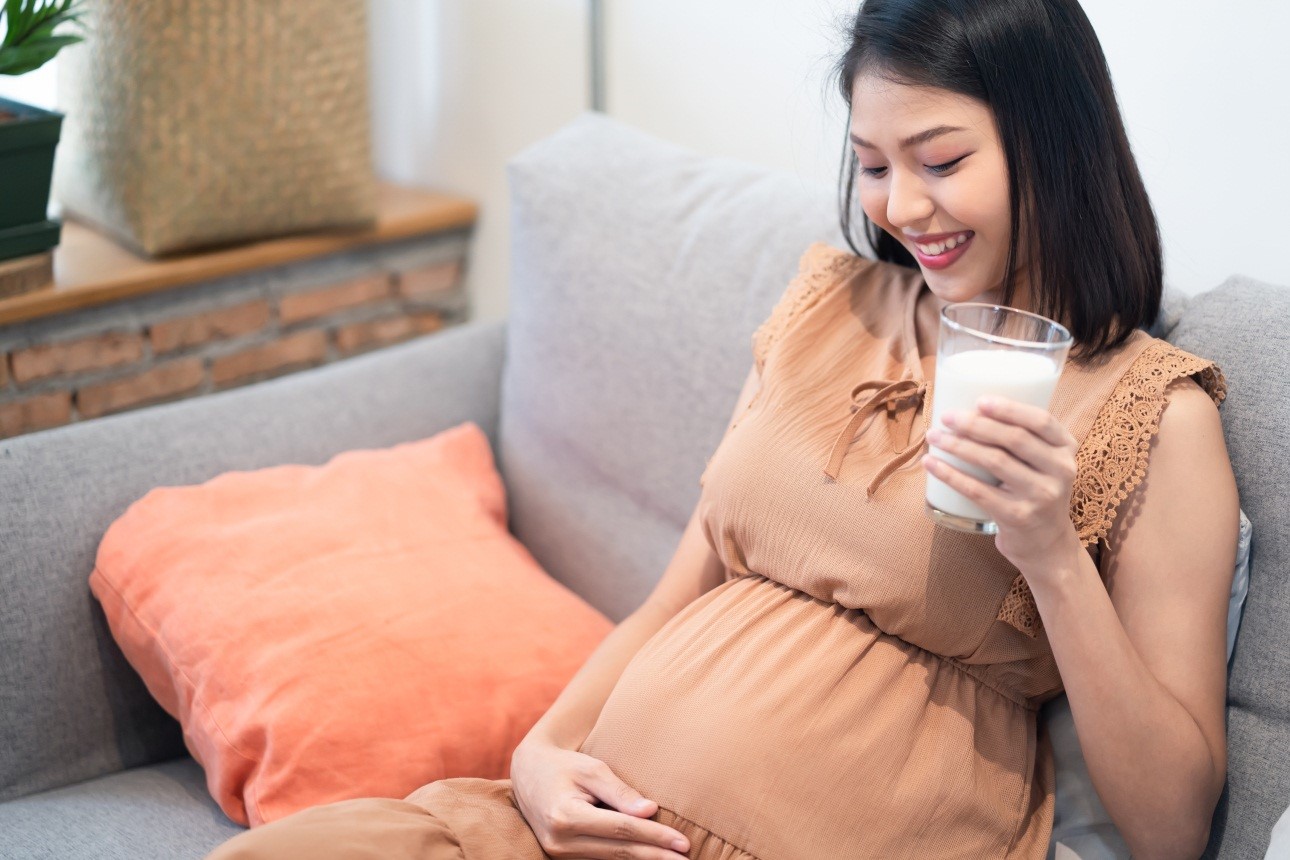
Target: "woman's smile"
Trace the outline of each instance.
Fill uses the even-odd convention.
[[[926,235],[917,238],[907,237],[917,260],[921,265],[931,269],[945,269],[963,256],[974,235],[973,231],[968,230],[947,234]]]

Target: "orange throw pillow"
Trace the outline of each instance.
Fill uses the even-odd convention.
[[[545,572],[507,529],[505,492],[485,434],[470,421],[426,439],[385,449],[344,451],[322,466],[292,465],[224,473],[199,485],[154,488],[107,528],[89,582],[120,647],[160,705],[180,721],[188,750],[204,768],[210,792],[230,819],[255,827],[313,805],[360,797],[402,798],[430,780],[460,776],[505,778],[514,748],[612,628],[610,621]]]

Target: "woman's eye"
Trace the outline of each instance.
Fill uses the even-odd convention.
[[[966,154],[943,164],[935,165],[925,165],[925,168],[934,175],[944,175],[968,156]],[[859,169],[864,175],[877,178],[882,176],[887,172],[887,167],[868,167],[860,166]]]
[[[941,175],[959,163],[967,155],[965,155],[948,162],[938,165],[929,165],[925,168],[936,175]]]

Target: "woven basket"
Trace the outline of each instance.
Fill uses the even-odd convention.
[[[92,0],[86,5],[88,40],[60,56],[59,105],[67,114],[56,158],[53,193],[68,212],[97,225],[143,253],[153,255],[321,228],[369,225],[375,217],[375,179],[371,161],[366,0]]]

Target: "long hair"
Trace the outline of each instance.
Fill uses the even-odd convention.
[[[1032,244],[1029,269],[1033,309],[1066,325],[1075,340],[1072,356],[1088,360],[1123,343],[1135,328],[1151,325],[1160,310],[1163,262],[1158,225],[1125,132],[1105,57],[1090,23],[1076,0],[865,0],[849,25],[849,46],[834,67],[833,78],[850,110],[852,85],[859,73],[875,73],[901,83],[944,89],[982,101],[993,113],[1007,162],[1011,234],[1002,294],[1005,305],[1014,300],[1019,258],[1018,236],[1024,218]],[[858,159],[847,142],[839,177],[840,221],[848,245],[860,255],[852,231],[853,192]],[[862,213],[864,238],[878,259],[910,267],[918,266],[909,251]]]

